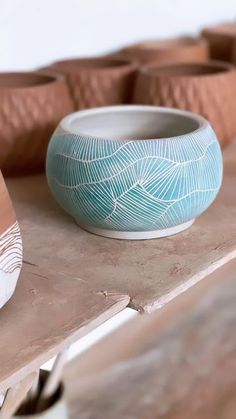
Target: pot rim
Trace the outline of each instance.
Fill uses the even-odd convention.
[[[150,76],[157,77],[169,79],[178,78],[187,78],[191,79],[196,78],[207,78],[218,77],[223,75],[235,73],[236,71],[236,67],[231,63],[226,62],[218,60],[210,60],[206,61],[198,61],[194,62],[188,61],[184,62],[160,64],[157,60],[142,66],[139,71],[139,74],[144,74]],[[166,74],[157,72],[160,70],[162,71],[166,69],[176,68],[180,68],[183,67],[197,67],[217,69],[220,70],[216,72],[201,74]]]
[[[205,27],[202,31],[202,36],[207,38],[207,37],[212,35],[221,37],[222,36],[226,37],[235,38],[236,30],[236,23],[234,22],[226,22],[224,23],[212,26]]]
[[[129,46],[122,48],[122,52],[140,51],[155,52],[160,52],[176,50],[176,49],[195,48],[201,46],[208,46],[207,40],[203,37],[185,36],[180,37],[172,38],[166,38],[158,40],[154,39],[148,39],[134,44],[130,44]]]
[[[58,409],[58,405],[66,405],[65,390],[65,386],[63,380],[61,380],[58,385],[52,396],[49,399],[49,405],[47,406],[43,409],[38,412],[31,412],[27,413],[21,412],[21,410],[22,406],[20,406],[13,417],[13,419],[16,418],[37,418],[35,419],[40,418],[48,417],[48,415],[52,413]],[[40,369],[40,380],[44,382],[45,382],[45,380],[49,375],[49,371],[42,369]]]
[[[75,112],[68,115],[61,120],[59,127],[65,132],[74,135],[80,135],[86,138],[91,139],[100,139],[110,141],[118,141],[122,142],[133,141],[137,142],[148,141],[157,141],[166,139],[170,140],[174,140],[186,136],[190,135],[195,135],[206,129],[210,124],[205,118],[198,114],[191,112],[174,108],[156,106],[146,105],[119,105],[115,106],[111,106],[94,108]],[[174,116],[178,115],[185,118],[197,123],[199,127],[190,131],[179,135],[154,138],[135,138],[131,139],[115,137],[103,136],[96,135],[79,132],[79,130],[74,128],[72,125],[75,120],[81,120],[84,118],[101,114],[107,115],[111,113],[121,112],[122,110],[124,113],[131,112],[144,112],[160,114],[168,114]]]
[[[38,83],[22,84],[18,85],[11,84],[7,85],[0,85],[0,90],[14,90],[21,91],[26,89],[30,89],[43,88],[46,86],[51,86],[56,83],[63,81],[63,75],[55,73],[50,73],[38,71],[10,71],[8,72],[0,72],[0,82],[2,78],[12,78],[13,81],[20,77],[24,81],[29,81],[39,80]]]
[[[133,70],[137,69],[137,65],[135,65],[135,62],[131,62],[129,59],[121,58],[115,58],[103,56],[99,56],[97,57],[92,57],[70,58],[58,61],[52,64],[52,67],[59,71],[71,73],[76,73],[85,71],[88,72],[113,72],[129,70]],[[99,66],[93,65],[97,63],[101,65]],[[93,66],[87,65],[87,63],[92,65]],[[110,64],[112,65],[105,65]]]

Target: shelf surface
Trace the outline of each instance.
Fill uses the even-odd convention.
[[[80,229],[75,223],[73,219],[62,211],[52,197],[47,185],[45,177],[41,175],[11,179],[7,181],[20,224],[24,242],[24,257],[26,262],[37,266],[49,272],[64,274],[67,279],[77,277],[81,278],[91,289],[109,294],[114,293],[129,295],[130,299],[130,306],[138,310],[149,312],[162,306],[193,285],[220,266],[236,256],[236,196],[235,192],[236,172],[236,149],[234,145],[225,150],[225,174],[222,188],[214,204],[196,221],[192,227],[184,232],[172,237],[142,241],[123,241],[99,237]]]
[[[0,343],[0,392],[8,388],[16,383],[27,374],[37,369],[62,349],[66,347],[126,307],[130,300],[127,296],[116,294],[105,295],[90,288],[78,277],[70,278],[60,273],[50,274],[35,267],[25,264],[15,295],[5,307],[0,311],[0,328],[1,332]]]
[[[0,391],[12,385],[27,374],[36,369],[62,349],[127,306],[131,297],[131,306],[141,311],[149,312],[163,305],[190,287],[220,266],[236,256],[236,199],[235,188],[236,166],[236,148],[232,145],[225,153],[225,174],[223,187],[214,205],[188,230],[178,235],[164,239],[144,241],[122,241],[102,238],[88,233],[80,229],[69,216],[62,211],[53,199],[48,189],[45,177],[41,175],[18,178],[9,178],[7,182],[21,227],[24,245],[24,266],[14,298],[0,311]]]

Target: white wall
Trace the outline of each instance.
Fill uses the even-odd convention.
[[[16,70],[33,68],[66,56],[84,56],[101,54],[133,41],[157,37],[162,38],[185,34],[196,34],[203,26],[227,20],[234,20],[236,16],[236,0],[0,0],[0,70]]]

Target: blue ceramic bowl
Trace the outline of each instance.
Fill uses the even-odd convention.
[[[47,155],[47,179],[52,192],[58,202],[76,221],[83,228],[98,235],[123,239],[141,239],[168,236],[188,228],[200,214],[206,210],[215,198],[221,186],[223,169],[221,149],[213,129],[203,117],[186,111],[150,106],[114,106],[116,107],[97,108],[74,113],[64,118],[51,138]]]

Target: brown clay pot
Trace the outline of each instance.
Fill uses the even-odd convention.
[[[12,418],[19,419],[69,419],[68,410],[65,395],[65,390],[63,382],[60,382],[58,386],[55,390],[53,394],[47,399],[45,405],[35,413],[35,404],[37,405],[38,398],[39,394],[34,397],[29,398],[24,400],[22,404],[18,410]],[[49,377],[50,373],[46,370],[40,369],[39,382],[39,393],[41,392],[45,384]]]
[[[202,33],[203,37],[204,37],[208,40],[210,49],[210,54],[211,58],[224,61],[231,61],[232,51],[234,41],[236,38],[236,23],[232,23],[230,24],[218,25],[213,27],[205,28]]]
[[[128,61],[105,58],[90,58],[86,59],[74,59],[61,61],[54,64],[53,68],[66,76],[69,88],[76,107],[77,109],[81,109],[118,104],[130,103],[133,90],[133,85],[136,73],[136,66]]]
[[[154,41],[147,41],[128,46],[120,51],[117,56],[136,60],[140,63],[147,63],[153,61],[159,62],[161,64],[176,62],[195,61],[203,61],[209,58],[208,44],[205,39],[201,38],[182,37],[174,39]]]
[[[236,37],[233,42],[232,52],[231,57],[231,61],[236,67]]]
[[[164,66],[160,66],[154,63],[147,66],[140,70],[136,83],[133,102],[137,104],[151,104],[188,110],[200,114],[210,121],[222,145],[230,142],[236,135],[236,103],[235,99],[236,83],[236,70],[234,66],[230,64],[216,61],[211,61],[200,63],[186,63]]]
[[[0,73],[0,166],[3,173],[7,175],[26,174],[40,171],[44,169],[45,158],[48,142],[53,131],[62,117],[75,110],[65,81],[61,75],[50,75],[33,72],[25,72],[23,73]]]

